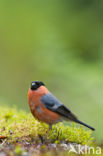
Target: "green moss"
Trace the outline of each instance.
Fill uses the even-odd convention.
[[[25,140],[30,142],[33,141],[40,141],[39,137],[38,137],[39,135],[43,136],[47,133],[48,129],[49,128],[47,124],[39,122],[30,114],[32,113],[27,113],[23,111],[19,111],[15,109],[5,108],[0,107],[0,136],[2,135],[7,137],[7,141],[11,142],[12,143],[17,141],[17,140],[22,142],[22,140]],[[80,127],[81,128],[76,128],[74,124],[72,127],[66,126],[63,125],[63,123],[59,123],[55,125],[53,125],[52,130],[50,130],[47,136],[47,138],[50,142],[59,143],[62,141],[79,143],[80,144],[84,145],[85,144],[89,145],[91,144],[93,139],[91,136],[91,131],[89,130],[87,131]]]

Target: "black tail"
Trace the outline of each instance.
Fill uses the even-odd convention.
[[[94,131],[95,129],[92,127],[88,125],[77,119],[75,122],[76,122],[89,128]]]
[[[96,130],[94,128],[84,123],[77,119],[77,118],[66,106],[62,105],[60,106],[57,108],[56,108],[55,112],[59,114],[63,117],[64,117],[65,120],[70,120],[85,126],[91,129],[92,130]]]

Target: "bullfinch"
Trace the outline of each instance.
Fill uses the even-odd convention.
[[[94,128],[86,124],[79,120],[78,119],[71,111],[56,98],[46,87],[44,83],[39,81],[33,81],[28,91],[28,101],[30,108],[31,112],[36,119],[38,119],[38,120],[46,123],[49,124],[49,128],[51,129],[53,124],[60,122],[64,120],[68,121],[72,121],[78,123],[87,127],[91,129],[91,130],[95,130]]]

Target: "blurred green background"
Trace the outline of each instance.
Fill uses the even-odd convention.
[[[47,86],[51,92],[52,92],[66,105],[83,121],[95,127],[97,131],[93,132],[99,142],[103,140],[103,135],[102,131],[103,127],[103,120],[102,122],[103,114],[103,0],[89,0],[53,0],[49,1],[35,0],[27,1],[1,0],[0,3],[0,100],[1,105],[5,108],[7,104],[13,107],[17,106],[20,109],[24,109],[29,112],[27,101],[27,92],[30,85],[31,81],[36,80],[40,80],[44,82]]]

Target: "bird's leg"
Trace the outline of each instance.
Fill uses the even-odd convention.
[[[49,124],[49,128],[46,133],[44,138],[45,138],[46,141],[49,131],[52,129],[52,126],[53,125]]]
[[[44,138],[40,135],[38,135],[40,139],[42,144],[44,143]]]
[[[49,132],[52,128],[52,126],[53,125],[49,124],[49,128],[46,132],[45,136],[43,138],[40,134],[39,136],[40,140],[41,140],[42,144],[47,140],[47,137]]]
[[[49,132],[52,128],[52,125],[50,123],[49,126]]]

